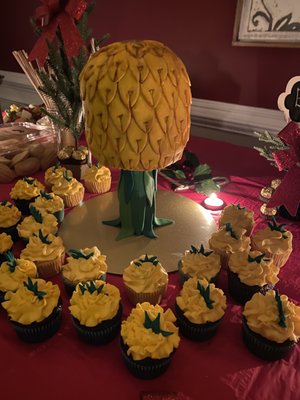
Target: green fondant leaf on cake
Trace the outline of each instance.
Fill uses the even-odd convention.
[[[289,237],[283,233],[285,233],[288,232],[282,227],[286,226],[286,224],[282,224],[278,225],[275,218],[273,217],[271,222],[268,223],[269,228],[273,231],[277,231],[282,233],[282,237],[285,239]]]
[[[277,288],[275,291],[275,299],[277,303],[277,305],[279,316],[279,325],[284,328],[288,327],[287,326],[285,322],[286,319],[281,299],[280,294]]]
[[[199,290],[200,294],[203,298],[206,304],[209,309],[212,309],[213,307],[214,299],[213,301],[210,297],[210,287],[208,283],[208,286],[205,288],[202,284],[201,286],[199,279],[197,282],[197,289]]]
[[[144,263],[152,263],[155,267],[159,263],[159,259],[158,261],[157,256],[148,257],[147,253],[144,258],[139,258],[138,261],[134,261],[134,264],[139,267]]]
[[[9,271],[13,273],[14,272],[17,265],[16,260],[12,252],[11,251],[7,251],[4,255],[5,259],[6,259],[6,263],[9,269]]]
[[[41,224],[43,221],[42,214],[33,206],[31,206],[29,207],[30,213],[35,220],[36,222]]]
[[[53,199],[53,196],[48,193],[47,193],[44,191],[40,191],[40,193],[41,197],[47,199],[45,200],[49,200]]]
[[[36,179],[32,178],[24,177],[23,180],[24,181],[30,185],[34,184],[35,180]]]
[[[237,240],[238,239],[234,231],[233,230],[231,223],[226,223],[225,226],[226,231],[230,233],[231,237]]]
[[[79,287],[81,291],[81,292],[83,295],[86,291],[92,294],[95,292],[97,292],[97,294],[100,294],[102,291],[105,285],[103,284],[98,287],[95,285],[94,281],[88,281],[84,283],[79,283]]]
[[[261,263],[262,259],[265,257],[265,253],[262,253],[262,254],[255,257],[251,257],[249,253],[248,258],[248,262],[253,263],[251,262]]]
[[[69,170],[65,170],[63,174],[63,178],[69,182],[72,180],[72,177],[69,176],[68,171]]]
[[[159,312],[154,320],[151,320],[146,310],[145,312],[145,317],[144,326],[146,329],[150,329],[156,334],[161,334],[166,337],[172,335],[173,333],[174,332],[170,332],[161,330],[160,325],[160,314]]]
[[[191,248],[189,252],[192,254],[201,254],[207,257],[208,256],[214,252],[212,251],[208,251],[206,252],[204,247],[202,243],[200,247],[199,250],[198,250],[195,246],[191,245]]]
[[[48,293],[43,291],[38,290],[38,282],[33,283],[32,279],[29,276],[27,283],[25,280],[23,283],[26,288],[30,291],[40,300],[42,300],[45,296]]]
[[[94,254],[94,252],[88,253],[90,254],[85,254],[82,250],[70,249],[68,252],[68,253],[71,257],[75,259],[79,259],[82,258],[87,260],[93,256]]]
[[[46,244],[50,244],[53,242],[48,239],[48,234],[47,234],[44,236],[41,229],[39,229],[38,236],[42,243]]]

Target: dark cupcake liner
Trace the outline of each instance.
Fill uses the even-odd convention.
[[[183,312],[175,302],[175,314],[177,318],[177,324],[179,328],[180,333],[186,338],[196,341],[203,341],[207,340],[211,338],[216,334],[220,324],[222,320],[222,318],[217,321],[213,322],[209,322],[202,324],[196,324],[191,322],[184,316]]]
[[[230,296],[236,301],[241,304],[244,304],[251,299],[254,294],[258,292],[266,293],[269,290],[273,289],[274,285],[268,284],[261,286],[256,285],[252,286],[246,285],[245,283],[241,282],[237,274],[228,269],[227,273],[228,275],[228,288]]]
[[[136,361],[132,359],[132,357],[127,355],[128,346],[126,345],[121,337],[120,341],[121,353],[126,366],[131,373],[135,376],[141,379],[152,379],[157,377],[163,374],[168,368],[170,364],[174,350],[169,357],[161,359],[153,359],[149,357],[145,358],[146,359]]]
[[[278,343],[267,339],[260,335],[254,332],[248,327],[247,323],[246,318],[243,317],[242,334],[244,343],[250,352],[256,356],[262,359],[272,361],[281,359],[287,356],[293,349],[296,343],[288,340],[282,343]]]
[[[72,316],[72,320],[78,335],[80,339],[86,343],[93,345],[100,345],[105,344],[111,341],[119,334],[121,325],[122,313],[122,306],[120,302],[120,304],[116,316],[109,320],[104,321],[95,327],[87,327],[80,324],[79,320]]]
[[[181,287],[183,286],[184,282],[191,278],[192,278],[192,276],[188,274],[185,274],[182,270],[182,264],[181,260],[179,260],[178,265],[179,281],[181,285]],[[221,269],[216,275],[209,280],[209,283],[214,283],[216,286],[218,281],[220,274]],[[207,279],[204,277],[203,277],[203,278]]]
[[[30,215],[30,212],[29,207],[30,207],[32,202],[34,202],[34,200],[39,196],[36,196],[31,199],[14,199],[14,202],[17,208],[18,208],[22,215]]]
[[[71,297],[77,285],[78,284],[74,284],[67,280],[66,281],[63,277],[63,281],[65,289],[65,290],[68,296]],[[105,272],[104,274],[100,276],[97,280],[101,280],[105,282],[106,282],[106,278],[107,274]]]
[[[6,292],[2,291],[0,291],[0,305],[4,300],[4,299]]]
[[[31,343],[36,343],[44,341],[48,339],[54,335],[58,330],[61,324],[62,318],[62,301],[60,300],[58,305],[53,311],[51,315],[47,317],[44,321],[38,322],[33,323],[29,325],[24,325],[19,323],[15,321],[10,321],[12,324],[19,338],[26,342]]]
[[[53,214],[56,218],[58,223],[61,223],[64,219],[64,207],[63,209],[55,212]]]
[[[5,227],[0,227],[0,234],[3,233],[7,233],[5,234],[10,235],[13,241],[13,242],[17,242],[19,239],[18,231],[17,230],[17,226],[20,221],[21,223],[21,219],[18,223],[10,227],[4,228]]]

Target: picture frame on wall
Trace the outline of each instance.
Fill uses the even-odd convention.
[[[276,47],[300,47],[300,0],[238,0],[237,3],[232,45],[239,46],[253,46]]]

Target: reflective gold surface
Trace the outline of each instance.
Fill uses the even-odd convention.
[[[216,229],[215,223],[210,213],[197,203],[176,193],[164,191],[157,191],[157,216],[173,219],[175,224],[155,229],[158,239],[152,239],[142,236],[133,236],[119,241],[115,240],[118,232],[117,228],[112,227],[102,224],[102,220],[111,220],[119,216],[117,192],[110,192],[96,197],[76,207],[67,214],[59,230],[59,234],[63,239],[66,249],[90,247],[96,245],[107,257],[108,273],[121,274],[131,260],[143,254],[156,255],[162,264],[168,272],[176,271],[178,261],[185,250],[189,249],[191,244],[198,247],[202,243],[206,244],[211,235]]]

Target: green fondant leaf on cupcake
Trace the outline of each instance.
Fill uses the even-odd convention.
[[[63,174],[63,178],[69,182],[72,180],[72,177],[69,176],[68,171],[69,170],[65,170]]]
[[[287,326],[285,322],[286,319],[281,299],[280,294],[277,288],[275,291],[275,299],[277,303],[277,305],[279,316],[279,325],[284,328],[288,327]]]
[[[9,271],[13,273],[14,272],[17,265],[16,260],[12,252],[11,251],[7,251],[4,255],[5,259],[6,259],[6,263],[9,269]]]
[[[192,254],[201,254],[207,257],[208,256],[213,253],[213,251],[209,251],[205,252],[205,249],[202,243],[199,249],[199,251],[195,246],[191,245],[191,248],[189,252]]]
[[[147,253],[144,258],[139,258],[138,261],[134,261],[134,264],[139,267],[144,263],[152,263],[155,267],[159,263],[159,259],[158,261],[157,256],[148,257]]]
[[[30,213],[36,222],[41,224],[43,222],[43,218],[41,213],[33,206],[31,206],[29,207]]]
[[[146,310],[145,313],[145,317],[144,326],[146,329],[150,329],[156,334],[162,333],[161,334],[166,337],[172,335],[173,333],[174,332],[170,332],[161,330],[160,325],[160,314],[159,312],[154,320],[151,320]]]
[[[248,258],[248,262],[253,263],[251,262],[261,263],[262,259],[265,257],[265,253],[262,253],[262,254],[255,257],[251,257],[249,253]]]
[[[45,200],[49,200],[53,199],[53,196],[48,193],[47,193],[44,191],[40,191],[40,193],[41,197],[47,199]]]
[[[47,293],[43,291],[38,290],[38,284],[37,280],[34,284],[30,277],[28,277],[28,281],[26,282],[24,281],[23,283],[26,288],[30,291],[40,300],[42,300]]]
[[[42,243],[46,244],[50,244],[53,242],[49,240],[46,238],[48,238],[48,234],[47,234],[44,236],[41,229],[39,229],[38,236]]]
[[[87,291],[88,292],[91,294],[92,294],[95,292],[97,292],[97,294],[100,294],[102,291],[105,285],[103,284],[98,287],[95,285],[94,281],[88,281],[84,283],[79,283],[79,287],[81,291],[82,294]]]
[[[12,204],[10,204],[8,200],[4,200],[2,201],[1,201],[0,205],[4,206],[8,208],[12,208]]]
[[[60,162],[58,162],[54,165],[56,166],[53,166],[52,170],[55,171],[60,167]]]
[[[226,231],[230,233],[231,237],[237,240],[238,239],[234,231],[233,230],[231,223],[226,223],[225,226]]]
[[[240,207],[242,206],[238,203],[239,204],[236,204],[237,209],[239,210],[243,210],[246,208],[244,207]]]
[[[213,301],[210,297],[210,287],[208,283],[208,286],[206,288],[202,285],[201,285],[199,280],[198,279],[197,286],[198,291],[199,289],[200,294],[203,298],[206,304],[209,309],[212,309],[213,307],[214,299]]]
[[[273,217],[271,222],[268,223],[269,228],[273,231],[277,231],[282,233],[282,237],[285,239],[289,237],[283,233],[285,233],[288,232],[282,227],[286,226],[286,224],[282,224],[278,225],[275,218]]]
[[[71,257],[75,259],[79,259],[82,258],[87,260],[94,255],[94,252],[88,253],[90,254],[85,254],[82,250],[70,249],[68,252],[68,253]]]
[[[24,177],[23,180],[24,181],[30,185],[31,185],[35,183],[35,179],[33,178]]]

